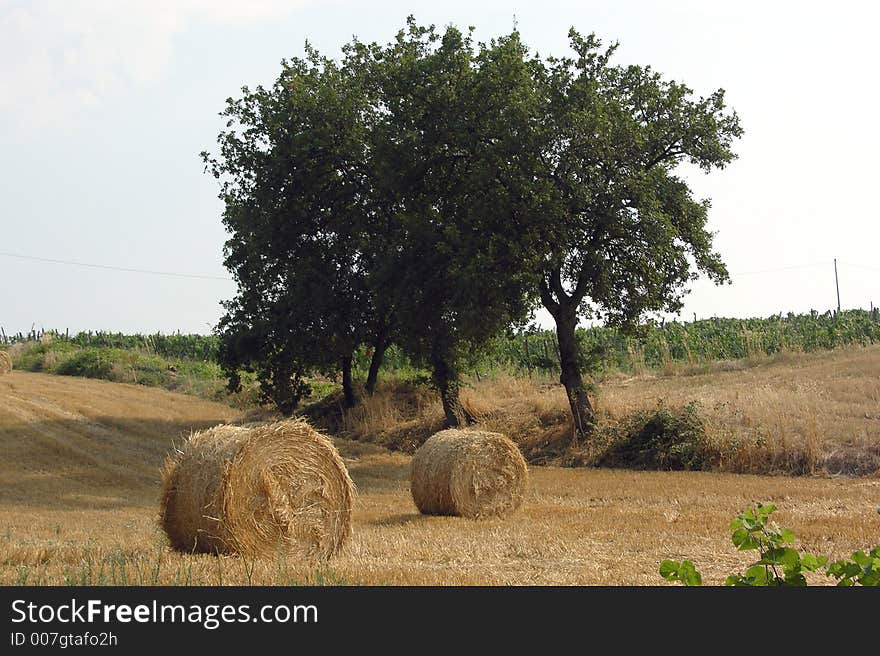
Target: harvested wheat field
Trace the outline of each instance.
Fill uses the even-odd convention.
[[[4,455],[0,467],[0,581],[4,584],[284,584],[307,583],[389,584],[582,584],[639,585],[663,583],[656,571],[663,558],[692,558],[708,583],[716,583],[748,561],[748,555],[734,551],[726,531],[730,519],[752,501],[770,501],[779,506],[778,521],[795,531],[803,548],[837,557],[880,543],[880,479],[873,477],[780,477],[694,472],[637,472],[622,470],[532,467],[522,507],[507,516],[482,520],[421,515],[412,502],[409,486],[411,456],[358,442],[335,440],[359,493],[352,509],[352,536],[339,554],[323,566],[279,555],[256,559],[182,554],[171,551],[157,522],[161,464],[170,446],[192,430],[234,420],[236,412],[223,406],[143,387],[18,372],[0,380],[0,439]]]

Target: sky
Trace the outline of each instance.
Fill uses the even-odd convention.
[[[874,122],[880,96],[876,67],[880,53],[874,30],[880,22],[880,9],[867,2],[740,2],[600,0],[522,2],[506,0],[425,2],[322,0],[33,0],[0,0],[0,325],[7,334],[38,329],[208,333],[221,316],[220,300],[233,297],[235,288],[222,264],[223,230],[216,180],[204,173],[199,151],[214,149],[224,102],[244,85],[270,84],[280,71],[280,59],[301,55],[306,41],[334,58],[353,34],[365,41],[388,42],[412,14],[423,24],[474,26],[479,41],[519,28],[525,42],[543,55],[567,55],[569,26],[619,44],[616,61],[647,65],[705,95],[720,87],[739,116],[746,134],[734,147],[740,157],[722,171],[682,171],[698,197],[711,199],[710,229],[716,233],[715,244],[732,274],[732,284],[719,287],[704,279],[693,283],[680,318],[768,316],[779,312],[823,311],[837,306],[833,260],[837,258],[842,308],[880,304],[880,221],[870,201],[877,186],[880,134]],[[543,313],[537,319],[549,328],[551,320]]]

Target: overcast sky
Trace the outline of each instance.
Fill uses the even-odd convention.
[[[543,54],[566,54],[568,27],[620,42],[618,62],[646,64],[704,94],[723,86],[746,131],[736,148],[740,158],[722,172],[687,174],[698,196],[712,198],[710,221],[717,245],[733,275],[733,284],[719,288],[703,280],[694,284],[681,317],[764,316],[778,312],[824,310],[836,305],[832,258],[838,258],[843,308],[880,303],[880,222],[871,200],[877,187],[880,138],[876,125],[879,10],[870,2],[738,2],[609,0],[558,2],[475,1],[415,2],[386,1],[70,0],[44,1],[0,0],[0,324],[7,333],[31,329],[209,332],[220,316],[219,301],[235,294],[222,263],[223,230],[215,180],[204,174],[198,152],[213,148],[225,99],[244,85],[271,84],[279,71],[281,58],[302,55],[305,40],[332,57],[353,34],[364,40],[389,41],[412,12],[421,23],[473,25],[480,40],[510,31],[515,19],[526,42]],[[189,278],[81,267],[8,255],[204,276]]]

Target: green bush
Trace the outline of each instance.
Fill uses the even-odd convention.
[[[79,351],[79,347],[68,342],[53,341],[46,343],[37,342],[28,344],[23,350],[19,345],[12,352],[13,361],[16,369],[25,371],[53,373],[57,363],[73,353]]]
[[[600,466],[623,467],[636,469],[667,470],[708,470],[714,463],[715,456],[707,438],[706,425],[696,401],[679,408],[668,408],[661,404],[655,411],[636,413],[609,435],[610,445],[597,461]]]
[[[72,354],[57,365],[51,373],[62,375],[76,376],[92,378],[109,379],[114,363],[110,350],[95,348],[86,348]]]
[[[167,359],[150,352],[102,346],[82,347],[73,342],[61,340],[45,343],[33,342],[20,345],[15,350],[14,363],[17,370],[102,379],[118,382],[157,387],[188,393],[218,401],[233,403],[240,406],[252,406],[252,395],[242,394],[231,396],[226,392],[222,373],[217,362],[198,359]]]

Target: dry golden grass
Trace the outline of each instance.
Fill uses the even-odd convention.
[[[13,367],[12,362],[10,356],[8,352],[4,350],[0,350],[0,375],[6,374],[11,372]]]
[[[699,402],[708,421],[710,435],[718,444],[718,451],[725,455],[721,467],[729,471],[874,475],[880,472],[880,345],[814,354],[787,354],[755,361],[752,366],[740,369],[730,362],[728,369],[690,374],[611,381],[602,386],[599,401],[606,421],[618,419],[636,410],[655,406],[661,399],[670,404],[682,404],[695,400]]]
[[[721,470],[743,473],[759,473],[875,475],[880,469],[880,345],[814,354],[788,354],[742,362],[721,362],[713,366],[675,369],[663,375],[611,376],[602,381],[594,398],[602,433],[637,412],[655,409],[661,401],[673,406],[699,401],[709,437],[721,457]],[[592,453],[580,451],[569,452],[572,431],[565,391],[554,381],[503,376],[474,383],[462,393],[463,403],[478,420],[478,427],[513,437],[531,464],[590,462]],[[430,390],[393,383],[384,387],[342,420],[341,434],[411,453],[430,435],[443,426],[442,408]]]
[[[150,388],[17,372],[0,380],[0,439],[4,455],[0,470],[0,583],[286,584],[291,583],[432,584],[659,584],[658,565],[663,558],[692,558],[710,584],[748,563],[750,555],[734,551],[726,528],[731,518],[755,500],[778,504],[778,521],[796,532],[800,547],[837,558],[880,543],[880,478],[798,477],[533,467],[523,507],[509,516],[481,521],[419,515],[409,493],[409,456],[358,442],[335,440],[359,491],[352,515],[352,537],[342,552],[323,568],[280,556],[261,559],[180,554],[170,551],[157,524],[160,464],[172,441],[192,429],[236,418],[231,409]],[[752,402],[742,412],[749,422],[773,418],[772,398],[781,404],[787,426],[801,423],[793,413],[817,393],[826,410],[817,417],[817,435],[834,426],[825,413],[851,429],[867,431],[859,439],[876,439],[876,430],[863,415],[877,412],[877,348],[779,362],[728,374],[607,382],[599,399],[606,413],[654,403],[654,393],[690,400],[695,395]],[[467,392],[472,403],[486,403],[485,423],[504,423],[509,406],[531,408],[531,421],[556,426],[557,390],[515,381],[500,381],[492,398]],[[847,434],[840,428],[822,439],[837,440]]]
[[[479,521],[420,515],[412,504],[408,488],[409,457],[348,442],[339,442],[360,493],[354,509],[352,539],[339,555],[323,568],[278,556],[252,561],[245,558],[181,554],[167,550],[155,524],[154,498],[144,489],[127,505],[109,509],[61,510],[51,506],[0,506],[0,583],[30,583],[257,584],[324,583],[442,585],[659,584],[658,565],[664,558],[693,558],[708,583],[720,583],[726,575],[748,563],[748,555],[735,551],[726,533],[729,520],[753,500],[769,500],[780,506],[779,519],[798,534],[802,548],[842,557],[880,541],[880,481],[865,479],[797,479],[703,473],[638,472],[541,467],[532,470],[531,486],[521,509],[509,517]]]
[[[0,504],[46,505],[68,510],[121,507],[128,504],[145,490],[154,490],[158,480],[158,464],[176,441],[191,431],[235,419],[238,412],[226,406],[152,388],[96,380],[38,374],[17,371],[0,379],[0,444],[4,456],[0,460]]]

